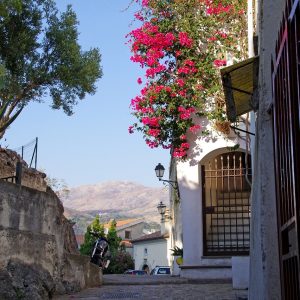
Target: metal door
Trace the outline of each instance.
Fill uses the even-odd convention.
[[[277,42],[276,51],[276,58],[272,69],[273,91],[274,107],[273,112],[274,134],[275,171],[276,181],[276,196],[278,215],[279,239],[282,291],[282,299],[289,300],[300,299],[299,253],[300,229],[299,231],[300,210],[300,116],[300,32],[300,9],[299,0],[288,0],[286,10]]]
[[[247,167],[251,165],[249,155],[246,164],[246,155],[242,152],[232,152],[219,155],[202,167],[202,171],[203,193],[202,197],[203,201],[204,255],[208,256],[241,255],[249,255],[250,237],[250,196],[251,188],[248,181],[251,180],[251,170]]]

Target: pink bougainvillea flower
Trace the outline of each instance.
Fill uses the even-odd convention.
[[[134,129],[133,131],[134,127],[133,126],[129,126],[128,130],[129,134],[130,134],[134,133]]]
[[[160,118],[159,117],[155,117],[149,118],[151,117],[144,117],[142,118],[142,122],[145,126],[146,125],[153,127],[157,127],[159,126],[159,122]]]
[[[221,31],[217,31],[216,34],[222,38],[224,38],[224,39],[228,37],[227,33]]]
[[[208,38],[208,41],[213,42],[211,41],[216,41],[217,39],[217,37],[215,36]]]
[[[206,13],[209,15],[218,15],[223,13],[227,13],[234,7],[231,5],[224,5],[221,3],[220,2],[217,6],[215,5],[211,2],[210,4],[209,2],[207,9],[206,8]]]
[[[142,0],[142,6],[147,7],[149,4],[149,0]]]
[[[149,135],[155,137],[157,137],[160,133],[161,131],[158,129],[149,129],[148,132]]]
[[[140,12],[138,12],[134,14],[134,16],[137,20],[142,21],[144,21],[144,19]]]
[[[157,148],[158,147],[158,143],[154,141],[150,141],[149,139],[146,139],[146,144],[151,148]]]
[[[180,115],[179,116],[181,120],[186,120],[190,118],[191,118],[191,114],[195,112],[195,108],[191,107],[192,108],[187,108],[187,109],[181,106],[178,107],[178,112],[180,112]]]
[[[210,100],[221,90],[218,68],[227,65],[226,60],[222,59],[229,47],[234,57],[240,58],[244,55],[238,45],[243,45],[246,40],[243,27],[246,20],[241,14],[246,10],[246,1],[234,0],[230,1],[226,0],[172,1],[134,0],[141,5],[141,10],[135,14],[135,19],[143,23],[140,27],[131,31],[126,37],[131,47],[132,55],[130,59],[144,69],[144,77],[137,79],[138,84],[144,84],[140,94],[130,101],[132,113],[139,121],[129,128],[129,132],[133,133],[133,127],[138,131],[142,132],[147,145],[151,148],[162,147],[166,149],[172,148],[173,157],[185,159],[191,146],[187,141],[187,132],[197,134],[202,127],[193,123],[198,117],[198,113],[205,116],[208,112],[214,119],[215,102]],[[195,12],[195,4],[201,13],[197,14],[186,14],[186,11]],[[190,26],[184,26],[187,15]]]
[[[193,43],[193,40],[189,37],[188,33],[184,32],[179,32],[178,37],[179,37],[179,41],[181,45],[182,46],[191,47]]]
[[[201,126],[199,125],[194,125],[190,127],[189,129],[192,133],[196,134],[195,133],[201,129]]]
[[[185,85],[185,81],[184,80],[179,78],[180,79],[177,79],[176,83],[181,87],[183,87]]]
[[[226,66],[227,62],[226,60],[220,60],[216,59],[218,60],[214,60],[214,62],[213,62],[215,67],[217,67]]]
[[[190,144],[188,143],[182,143],[181,146],[181,148],[188,149],[190,148]]]
[[[175,148],[173,152],[173,157],[177,158],[181,158],[185,156],[186,156],[187,152],[186,154],[186,151],[183,151],[178,148]]]

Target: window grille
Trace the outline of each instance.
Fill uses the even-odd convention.
[[[283,300],[296,299],[300,299],[300,213],[300,177],[299,173],[300,165],[300,133],[299,129],[300,115],[300,7],[300,0],[286,0],[286,8],[281,25],[276,44],[276,56],[272,65],[273,93],[273,100],[274,104],[273,109],[275,167],[276,189],[276,197],[278,214],[279,244],[280,253],[282,298]]]
[[[250,240],[250,196],[251,188],[245,176],[251,181],[251,168],[246,168],[245,153],[239,152],[233,152],[220,155],[202,167],[203,191],[204,249],[204,255],[210,256],[239,255],[245,255],[249,254]],[[248,155],[247,166],[252,166]]]

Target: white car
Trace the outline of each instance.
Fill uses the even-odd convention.
[[[170,275],[171,273],[170,267],[168,266],[157,266],[151,271],[150,275]]]

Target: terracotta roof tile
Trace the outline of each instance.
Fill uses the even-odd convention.
[[[133,246],[131,242],[132,241],[126,240],[122,240],[120,243],[120,245],[123,245],[127,248],[132,248]]]
[[[141,237],[131,241],[132,243],[144,241],[150,240],[161,239],[165,239],[169,237],[169,234],[165,234],[163,235],[162,236],[161,231],[158,231],[147,235],[145,235]]]
[[[144,222],[143,221],[142,219],[138,219],[136,218],[134,219],[118,220],[116,226],[118,228],[129,224],[134,223],[138,221]],[[110,226],[110,222],[109,222],[105,224],[104,223],[104,228],[109,228]]]

